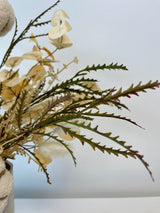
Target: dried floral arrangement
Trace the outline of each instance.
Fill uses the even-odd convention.
[[[54,155],[63,155],[69,152],[76,166],[76,159],[71,146],[71,142],[66,142],[76,139],[83,145],[87,142],[94,150],[97,149],[104,153],[111,154],[117,156],[121,155],[127,158],[130,157],[139,159],[148,171],[152,178],[148,163],[144,160],[143,156],[124,141],[110,132],[101,132],[97,126],[93,126],[93,122],[96,117],[120,119],[139,126],[137,123],[128,118],[105,111],[101,112],[99,107],[102,105],[107,105],[113,108],[115,107],[120,110],[129,108],[120,100],[125,97],[129,98],[133,95],[139,95],[140,92],[145,92],[149,89],[156,89],[160,84],[158,81],[150,82],[143,84],[140,82],[135,86],[132,84],[128,89],[122,90],[122,88],[118,89],[114,87],[103,90],[98,86],[96,79],[88,77],[89,72],[96,72],[99,70],[120,70],[125,71],[128,69],[122,64],[113,63],[109,64],[87,66],[83,69],[78,71],[70,78],[62,82],[58,82],[58,75],[66,69],[73,63],[78,63],[77,57],[67,64],[62,64],[62,69],[56,69],[55,51],[72,46],[69,37],[65,34],[72,29],[68,21],[68,16],[62,9],[55,12],[52,19],[48,21],[41,21],[42,16],[57,5],[61,1],[58,1],[39,15],[28,24],[19,35],[17,21],[15,21],[15,31],[11,42],[4,56],[0,65],[0,105],[1,109],[0,122],[0,156],[4,161],[7,159],[14,159],[16,155],[23,155],[34,161],[46,175],[49,184],[50,181],[46,166],[51,162]],[[120,149],[105,146],[91,138],[89,138],[85,135],[81,134],[80,129],[85,129],[104,137],[119,145]],[[29,52],[25,53],[20,56],[11,56],[13,50],[18,43],[25,40],[31,40],[33,43],[33,49]],[[51,23],[52,27],[49,33],[32,35],[29,29],[37,27],[43,28],[43,26]],[[25,60],[30,60],[35,63],[30,68],[25,75],[20,76],[20,72],[19,65]],[[38,41],[38,37],[44,36],[51,42],[50,48],[43,47]]]

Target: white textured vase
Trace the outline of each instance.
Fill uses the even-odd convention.
[[[13,165],[9,162],[7,161],[5,164],[4,162],[1,157],[0,159],[0,213],[14,213],[14,199],[13,182]]]

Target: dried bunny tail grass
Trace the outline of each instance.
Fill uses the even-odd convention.
[[[1,157],[0,158],[0,178],[1,176],[1,172],[2,174],[5,169],[5,164]]]
[[[15,20],[14,10],[13,9],[9,2],[6,0],[0,0],[0,37],[3,36],[4,36],[11,30]]]
[[[13,177],[9,171],[5,168],[5,164],[1,157],[0,158],[0,212],[4,212],[2,211],[4,210],[6,206],[8,201],[8,197],[11,192],[11,191],[13,187]]]

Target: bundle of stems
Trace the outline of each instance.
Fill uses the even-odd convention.
[[[64,71],[73,63],[78,63],[77,57],[67,64],[63,64],[61,69],[56,69],[56,65],[55,55],[56,51],[72,46],[66,33],[70,31],[71,27],[67,21],[68,15],[62,10],[56,11],[52,19],[48,21],[41,21],[42,16],[57,5],[60,1],[59,0],[43,12],[30,22],[20,34],[18,34],[18,25],[16,20],[15,25],[15,31],[11,42],[2,60],[0,67],[0,105],[1,109],[0,122],[0,155],[4,160],[9,159],[14,159],[16,155],[20,154],[28,157],[29,161],[32,160],[37,163],[46,175],[48,183],[50,183],[49,177],[46,166],[51,162],[54,154],[59,156],[58,152],[64,154],[66,150],[71,156],[76,166],[76,159],[70,141],[79,140],[82,145],[89,144],[94,150],[96,149],[104,153],[111,154],[117,156],[121,155],[127,158],[130,157],[139,159],[148,171],[153,180],[153,178],[148,163],[144,160],[143,156],[124,141],[119,139],[119,137],[107,131],[101,132],[98,125],[94,126],[93,122],[95,118],[100,117],[101,119],[110,118],[119,119],[140,127],[137,123],[126,117],[116,114],[107,112],[108,108],[121,110],[125,109],[129,110],[127,106],[122,102],[123,98],[129,98],[134,95],[138,96],[140,92],[145,92],[149,89],[157,89],[160,85],[159,81],[150,81],[144,84],[140,82],[136,85],[132,85],[128,88],[124,90],[122,88],[118,89],[114,87],[103,90],[98,86],[96,78],[87,77],[90,72],[109,71],[113,70],[128,71],[125,65],[116,63],[88,66],[78,71],[69,79],[59,82],[58,75]],[[19,42],[30,39],[34,44],[32,50],[20,56],[10,57],[13,50]],[[110,140],[115,144],[117,144],[120,148],[109,147],[81,133],[81,128],[99,135],[105,139]],[[51,22],[52,28],[49,32],[35,35],[29,35],[30,29],[38,27],[42,28]],[[33,64],[24,76],[20,76],[20,70],[19,65],[26,60],[32,60]],[[37,40],[38,37],[45,37],[54,45],[55,49],[44,47]]]

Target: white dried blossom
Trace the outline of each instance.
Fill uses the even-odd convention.
[[[69,37],[65,34],[64,35],[56,39],[50,39],[51,43],[56,47],[59,49],[67,48],[68,47],[72,46],[72,42],[71,44],[70,41]]]
[[[2,82],[8,79],[10,75],[10,71],[9,71],[5,69],[4,69],[0,71],[0,82]]]
[[[22,58],[28,60],[35,60],[39,61],[42,60],[42,52],[38,51],[31,51],[29,52],[28,52],[24,54],[23,54]]]
[[[62,36],[67,32],[71,31],[72,29],[72,28],[69,23],[65,20],[60,26],[56,26],[54,27],[50,30],[48,35],[49,39],[53,40],[51,39],[56,39]]]
[[[10,194],[13,187],[13,177],[9,171],[5,168],[5,164],[1,157],[0,158],[0,175],[1,173],[0,182],[0,212],[3,212],[6,206],[8,201],[8,197]]]
[[[15,18],[14,11],[12,7],[8,1],[6,0],[0,0],[0,37],[5,36],[11,29],[14,23]]]
[[[40,144],[39,145],[37,151],[38,152],[46,158],[55,158],[65,156],[67,153],[68,155],[68,152],[66,148],[61,144],[59,142],[53,141],[45,141]]]
[[[23,76],[19,78],[20,77],[15,77],[10,80],[8,80],[5,84],[5,86],[9,87],[13,87],[19,84],[25,80],[26,78],[26,77],[24,74]]]
[[[6,61],[5,66],[14,68],[15,67],[16,67],[22,62],[23,58],[21,57],[11,57]]]
[[[2,105],[4,110],[6,111],[10,109],[15,102],[16,98],[17,97],[14,97],[10,100],[4,100]]]
[[[63,18],[69,18],[69,17],[64,10],[57,10],[54,14],[51,21],[51,25],[55,27],[55,26],[59,24]]]
[[[56,141],[55,141],[47,140],[49,141],[44,141],[39,144],[37,148],[34,149],[34,152],[45,168],[49,163],[51,163],[53,158],[63,157],[67,155],[69,153],[65,146],[62,144]],[[71,149],[71,148],[68,144],[67,146]]]

